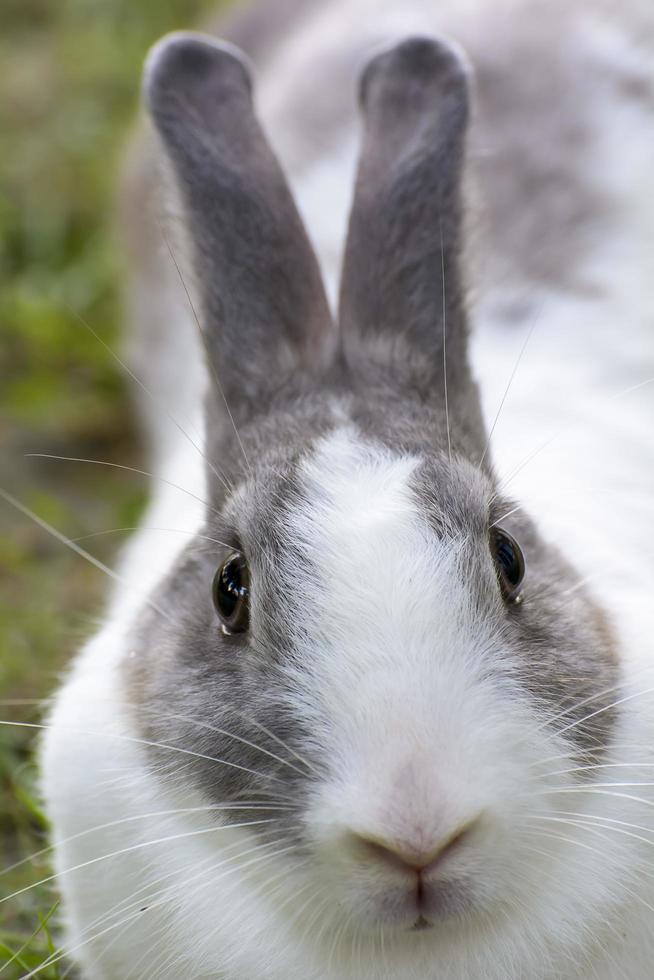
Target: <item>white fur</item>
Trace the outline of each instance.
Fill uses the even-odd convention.
[[[45,752],[46,794],[58,833],[83,835],[58,845],[58,869],[73,869],[62,876],[72,944],[92,977],[158,976],[299,977],[469,977],[554,976],[574,957],[590,960],[581,976],[603,976],[589,965],[616,930],[634,929],[641,911],[631,898],[634,885],[652,901],[651,884],[643,886],[636,871],[646,856],[646,846],[624,834],[605,848],[602,834],[552,826],[559,840],[522,838],[531,814],[555,812],[561,797],[548,799],[536,762],[561,755],[561,743],[536,729],[533,713],[519,709],[505,690],[488,681],[485,668],[504,653],[472,615],[451,548],[445,549],[428,527],[408,484],[417,461],[365,446],[351,430],[341,429],[323,442],[305,472],[316,492],[307,508],[295,516],[297,537],[319,544],[323,579],[343,584],[314,592],[311,622],[316,640],[304,653],[296,700],[335,765],[337,779],[323,787],[306,820],[318,852],[308,875],[289,858],[263,863],[260,878],[253,862],[258,841],[243,830],[215,827],[214,816],[174,812],[202,806],[186,788],[178,794],[165,789],[148,767],[123,710],[124,697],[116,684],[115,662],[125,654],[119,623],[109,624],[93,642],[59,698]],[[375,911],[375,895],[395,883],[376,873],[365,883],[347,873],[352,863],[344,836],[348,829],[383,838],[421,834],[444,837],[482,811],[487,820],[484,830],[454,861],[513,914],[462,931],[460,923],[424,937],[388,929],[383,957],[377,941],[347,933],[327,969],[332,935],[324,927],[343,928],[352,912]],[[644,814],[635,803],[569,794],[565,809],[639,824]],[[650,732],[635,711],[621,726],[620,741],[644,743]],[[270,873],[274,879],[273,901],[261,901],[257,892]],[[346,583],[360,580],[368,588],[354,603]],[[638,980],[646,975],[632,958],[622,972]],[[243,871],[228,861],[241,850]],[[347,631],[329,629],[332,623],[348,623]],[[364,967],[350,950],[361,947]],[[437,956],[441,974],[428,965]],[[549,768],[566,768],[565,759]]]
[[[145,527],[180,529],[180,534],[144,529],[131,541],[118,569],[126,582],[111,600],[105,625],[79,657],[57,699],[43,750],[44,795],[53,824],[69,941],[90,979],[210,977],[225,980],[328,980],[383,977],[407,980],[649,980],[652,960],[651,809],[626,796],[652,797],[651,788],[626,789],[624,798],[585,794],[536,798],[538,763],[561,749],[481,676],[480,657],[502,658],[503,650],[479,633],[452,561],[427,528],[408,486],[416,462],[365,445],[345,426],[319,447],[304,476],[322,491],[296,520],[295,532],[319,542],[323,575],[334,588],[313,598],[323,641],[305,652],[315,681],[297,694],[338,763],[338,779],[323,787],[311,810],[312,833],[322,856],[308,879],[284,857],[234,872],[207,868],[258,843],[245,829],[213,829],[216,818],[177,811],[202,805],[186,791],[173,794],[148,767],[125,708],[116,666],[130,654],[124,634],[146,595],[202,520],[199,502],[164,483],[155,483]],[[619,206],[616,219],[588,260],[588,277],[603,288],[594,300],[511,280],[478,298],[473,353],[488,420],[492,421],[531,321],[529,316],[512,332],[498,321],[497,309],[517,295],[531,299],[539,318],[493,435],[493,454],[503,477],[550,436],[552,444],[527,464],[507,487],[592,581],[616,624],[628,679],[627,696],[654,687],[651,665],[653,570],[652,511],[654,386],[609,399],[654,374],[652,276],[654,150],[643,112],[597,103],[595,159]],[[347,933],[334,951],[329,930],[341,907],[363,906],[373,892],[348,881],[344,827],[383,834],[427,831],[436,837],[482,810],[494,817],[467,857],[470,873],[511,903],[511,915],[494,923],[448,927],[437,945],[429,932],[375,943]],[[433,3],[333,2],[281,50],[259,82],[261,111],[290,170],[333,293],[354,165],[351,118],[332,144],[308,156],[297,134],[278,125],[305,64],[356,33],[361,51],[396,31],[455,29],[477,4],[451,5],[446,18],[435,17]],[[609,834],[562,825],[527,858],[518,830],[547,806],[622,820],[622,832]],[[651,760],[653,701],[635,696],[621,722],[619,743],[641,749],[615,749],[616,762]],[[203,460],[180,436],[162,464],[159,475],[204,498]],[[599,18],[586,35],[599,51],[634,64],[641,57]],[[368,585],[368,607],[352,609],[346,583],[354,579]],[[653,770],[624,768],[606,781],[651,783]],[[351,633],[330,635],[329,625],[344,608],[351,614]],[[267,875],[276,875],[270,896],[259,894]],[[407,781],[396,793],[399,771]],[[412,591],[413,575],[424,585]]]

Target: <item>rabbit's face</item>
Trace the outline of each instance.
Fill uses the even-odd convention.
[[[175,627],[151,614],[129,668],[137,677],[138,715],[144,739],[184,749],[183,767],[166,749],[151,749],[157,772],[182,794],[199,793],[203,803],[234,808],[215,817],[247,829],[255,842],[284,847],[290,889],[319,894],[332,925],[377,934],[380,926],[401,938],[409,931],[456,931],[473,922],[490,928],[506,917],[531,920],[560,909],[570,856],[548,822],[560,805],[559,791],[584,783],[584,770],[555,775],[604,754],[618,720],[606,707],[619,674],[610,639],[599,613],[583,593],[566,594],[576,580],[567,563],[544,546],[525,517],[501,520],[513,506],[496,495],[490,476],[463,459],[432,451],[418,426],[412,433],[404,412],[400,433],[373,394],[360,405],[327,400],[317,435],[300,446],[284,444],[284,414],[276,417],[277,444],[244,428],[241,442],[248,459],[260,460],[229,475],[235,486],[156,595],[158,605],[175,610]],[[609,866],[591,853],[585,856],[594,903]],[[576,879],[571,896],[584,905]],[[493,524],[512,536],[496,539]],[[297,400],[289,419],[304,414]],[[305,410],[316,417],[315,399]]]
[[[423,949],[433,935],[442,956],[488,955],[513,967],[562,943],[580,943],[579,922],[590,933],[615,894],[622,851],[576,847],[575,830],[558,833],[557,814],[568,800],[581,818],[604,805],[601,797],[576,792],[584,781],[583,759],[609,752],[623,717],[609,708],[620,671],[608,628],[565,560],[543,543],[525,514],[498,493],[475,385],[467,361],[467,325],[460,267],[460,181],[468,100],[466,72],[456,54],[435,42],[411,41],[375,58],[364,74],[361,93],[366,127],[345,257],[338,330],[333,326],[315,262],[283,178],[253,116],[247,74],[231,52],[193,38],[177,37],[156,50],[147,72],[147,97],[187,214],[212,383],[207,412],[208,507],[205,527],[161,585],[157,605],[174,611],[174,624],[146,611],[135,629],[129,684],[138,699],[134,715],[146,740],[182,748],[183,764],[151,745],[155,778],[223,807],[220,818],[266,847],[279,848],[276,894],[284,907],[319,902],[328,943],[340,934],[374,945],[381,931],[401,948]]]

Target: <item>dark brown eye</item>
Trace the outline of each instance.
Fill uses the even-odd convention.
[[[499,528],[492,528],[491,533],[491,548],[503,597],[509,602],[520,602],[521,588],[525,572],[525,561],[521,550],[514,538],[505,531]]]
[[[214,576],[212,592],[214,605],[222,623],[223,631],[230,635],[246,631],[249,624],[249,572],[246,560],[241,554],[233,554],[223,563]]]

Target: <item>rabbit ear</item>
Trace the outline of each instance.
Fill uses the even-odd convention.
[[[396,383],[408,385],[424,399],[443,399],[445,342],[448,384],[453,401],[459,396],[476,397],[468,371],[465,309],[460,270],[461,218],[460,188],[469,105],[469,74],[463,58],[452,48],[435,39],[411,38],[375,57],[365,68],[360,85],[364,133],[345,255],[340,302],[340,318],[345,356],[353,370],[391,373]]]
[[[254,114],[250,76],[243,57],[235,48],[200,35],[177,33],[165,37],[150,51],[144,77],[144,97],[172,168],[186,215],[195,277],[198,283],[202,324],[208,355],[232,412],[242,417],[265,405],[267,398],[295,369],[319,367],[333,341],[333,329],[318,266],[285,179]]]

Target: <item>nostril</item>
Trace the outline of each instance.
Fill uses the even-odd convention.
[[[451,834],[438,840],[432,840],[427,844],[410,842],[411,840],[386,838],[353,832],[352,840],[361,856],[366,860],[404,871],[408,870],[417,873],[426,873],[434,869],[444,858],[452,853],[469,835],[472,829],[477,823],[477,819],[460,827]]]
[[[354,834],[355,839],[361,853],[366,859],[402,870],[420,871],[420,864],[416,862],[414,857],[404,852],[390,842],[382,842],[378,840]]]

